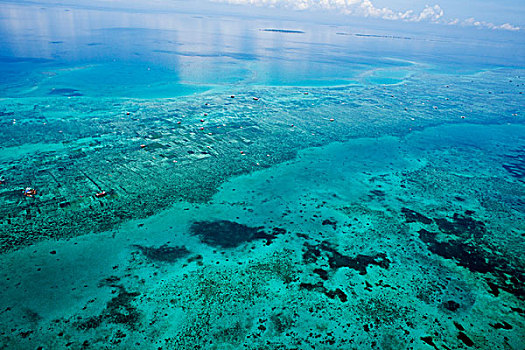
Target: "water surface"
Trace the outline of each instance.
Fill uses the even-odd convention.
[[[264,13],[239,16],[215,4],[200,13],[187,4],[147,7],[134,2],[125,10],[113,4],[57,4],[3,1],[0,9],[0,234],[1,250],[0,345],[6,348],[275,349],[451,348],[521,349],[524,331],[523,308],[525,209],[524,43],[521,33],[514,33],[395,24],[326,22],[290,16],[273,18]],[[35,197],[24,197],[23,188],[35,188]]]

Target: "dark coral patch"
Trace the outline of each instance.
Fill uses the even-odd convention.
[[[329,256],[329,264],[332,269],[337,269],[343,267],[347,267],[355,270],[359,272],[359,274],[364,275],[367,273],[367,267],[370,265],[376,265],[380,267],[385,269],[389,267],[390,261],[384,253],[379,253],[375,255],[365,255],[359,254],[355,257],[349,257],[341,254],[335,251],[333,251],[331,256]]]
[[[316,284],[308,283],[300,283],[300,289],[305,289],[309,291],[313,291],[314,290],[322,292],[326,289],[325,288],[322,282],[317,282]]]
[[[335,220],[333,221],[329,219],[325,219],[322,223],[323,226],[328,225],[333,226],[331,227],[335,230],[337,227],[337,222]]]
[[[277,227],[274,227],[272,230],[272,232],[274,235],[285,234],[287,231],[285,229]]]
[[[328,290],[325,294],[330,298],[332,299],[336,299],[334,298],[337,297],[342,301],[340,302],[346,302],[348,299],[347,295],[340,289],[338,288],[333,291]]]
[[[419,232],[420,239],[427,244],[430,251],[447,259],[455,259],[459,265],[465,267],[474,272],[486,273],[495,271],[494,261],[492,262],[486,261],[486,253],[482,252],[481,249],[471,245],[457,241],[440,242],[436,239],[436,235],[426,230],[422,229]]]
[[[307,243],[304,244],[305,249],[303,253],[303,261],[306,263],[315,263],[319,258],[323,256],[323,252],[327,256],[329,265],[331,269],[338,269],[343,267],[347,267],[355,270],[363,275],[367,273],[367,267],[370,265],[376,265],[382,268],[388,268],[390,264],[390,261],[384,253],[378,253],[374,255],[368,255],[358,254],[357,256],[353,257],[346,256],[340,253],[336,250],[327,242],[324,242],[318,245],[311,245]]]
[[[301,283],[299,287],[301,288],[299,289],[305,289],[309,291],[316,291],[324,294],[331,299],[335,299],[337,297],[339,298],[341,302],[346,302],[348,299],[347,295],[340,289],[338,288],[335,290],[330,290],[325,287],[322,282],[317,282],[316,284],[306,283]]]
[[[474,342],[465,334],[466,333],[460,332],[457,337],[459,339],[467,346],[471,347],[474,346]]]
[[[512,325],[511,325],[505,321],[504,321],[494,324],[490,324],[490,326],[496,329],[500,329],[509,330],[513,329]]]
[[[127,292],[123,286],[116,286],[119,290],[119,294],[110,300],[100,315],[90,317],[86,320],[76,322],[76,325],[79,330],[85,330],[94,329],[100,326],[105,321],[109,323],[124,325],[130,329],[135,330],[137,329],[140,319],[140,315],[136,308],[133,306],[133,302],[140,293],[136,292]]]
[[[167,262],[174,262],[190,253],[184,246],[169,246],[165,244],[157,248],[152,246],[150,247],[138,245],[134,245],[134,247],[138,248],[143,255],[149,259],[154,261]]]
[[[498,283],[493,283],[487,275],[487,282],[490,288],[491,293],[497,296],[500,289],[504,290],[521,298],[525,297],[525,290],[524,286],[525,280],[525,275],[520,270],[513,267],[511,262],[504,257],[491,252],[487,249],[483,249],[479,246],[470,243],[466,243],[460,239],[454,239],[447,241],[437,241],[436,234],[423,229],[418,231],[420,239],[427,244],[428,248],[431,252],[444,258],[454,260],[457,264],[466,268],[473,272],[485,274],[489,273],[497,279]]]
[[[454,235],[466,239],[473,238],[478,239],[483,237],[486,233],[486,229],[484,223],[480,221],[475,220],[468,216],[464,216],[456,213],[453,216],[452,220],[442,219],[438,218],[434,219],[434,220],[438,226],[440,231],[448,235]]]
[[[140,319],[140,315],[136,308],[131,304],[140,293],[136,292],[127,292],[122,286],[120,288],[119,294],[108,302],[106,308],[105,318],[107,318],[109,322],[117,324],[123,324],[131,329],[135,329]]]
[[[319,275],[319,277],[323,280],[327,280],[328,278],[328,272],[325,270],[317,268],[316,270],[315,268],[313,272]]]
[[[284,314],[281,312],[278,313],[273,315],[270,318],[273,324],[274,328],[279,334],[283,333],[293,327],[294,323],[294,322],[293,318],[288,315]]]
[[[459,331],[463,331],[465,330],[463,326],[459,323],[455,321],[453,321],[453,322],[455,326]]]
[[[427,225],[432,223],[432,220],[429,218],[413,210],[403,207],[401,210],[405,217],[406,222],[409,223],[419,222]]]
[[[435,349],[439,349],[438,348],[433,341],[432,337],[431,336],[428,336],[424,337],[419,338],[429,345],[435,348]]]
[[[304,243],[303,262],[306,264],[311,263],[315,263],[322,255],[321,249],[320,249],[318,245],[311,245],[306,242]]]
[[[246,225],[224,220],[220,220],[218,221],[201,221],[193,223],[190,228],[190,233],[199,237],[203,243],[224,248],[233,248],[245,243],[260,239],[266,239],[268,245],[280,234],[286,232],[284,229],[274,228],[270,234],[263,231],[261,227],[250,227]]]
[[[369,198],[373,198],[382,199],[386,196],[386,193],[384,191],[378,190],[372,190],[368,196]]]
[[[454,311],[453,312],[460,308],[460,304],[452,300],[448,300],[442,304],[444,308],[450,311]]]
[[[89,317],[87,320],[80,322],[77,323],[77,329],[82,330],[84,330],[95,329],[99,327],[103,320],[103,316],[102,315],[98,315],[98,316]]]

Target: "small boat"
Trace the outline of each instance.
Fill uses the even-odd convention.
[[[95,197],[99,198],[103,197],[107,195],[107,192],[106,191],[102,191],[100,192],[95,194]]]
[[[27,197],[32,197],[30,198],[35,197],[33,196],[37,194],[37,193],[35,189],[28,187],[27,188],[23,190],[23,195]]]

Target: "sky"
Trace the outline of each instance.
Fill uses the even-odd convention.
[[[525,29],[525,0],[519,0],[390,0],[210,0],[219,3],[226,3],[249,7],[262,7],[309,12],[332,12],[351,16],[384,19],[393,21],[416,22],[427,22],[455,26],[474,27],[501,30],[517,31]]]
[[[0,0],[0,2],[29,3],[41,5],[60,5],[88,7],[117,7],[121,9],[128,9],[137,8],[150,10],[169,9],[189,11],[195,13],[202,11],[210,13],[215,12],[227,13],[231,11],[235,16],[244,13],[248,15],[263,14],[270,16],[293,16],[301,13],[314,19],[317,14],[321,18],[348,18],[349,23],[356,18],[379,20],[384,20],[394,23],[409,23],[438,24],[455,28],[475,28],[499,31],[516,32],[525,31],[525,0]]]

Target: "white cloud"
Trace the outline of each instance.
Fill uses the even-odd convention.
[[[447,24],[451,25],[474,26],[480,28],[484,28],[517,31],[522,29],[507,23],[500,25],[496,25],[490,22],[478,21],[473,18],[469,18],[465,20],[455,19],[451,20],[444,19],[444,10],[437,4],[431,6],[426,5],[424,9],[420,11],[413,9],[405,11],[396,11],[386,7],[376,7],[371,0],[212,0],[210,1],[221,2],[240,5],[250,5],[270,7],[277,7],[300,10],[314,9],[329,10],[337,11],[343,14],[386,19],[391,20],[400,20],[414,22],[426,22]]]
[[[273,7],[278,7],[301,10],[312,9],[336,10],[344,14],[387,19],[391,20],[422,21],[428,21],[435,22],[443,15],[443,11],[438,5],[430,6],[426,6],[419,14],[412,10],[408,10],[403,12],[399,11],[395,11],[386,7],[376,7],[371,0],[212,0],[218,2],[224,2],[241,5],[242,4]]]
[[[449,24],[459,24],[465,26],[472,26],[480,28],[486,28],[496,30],[501,30],[518,31],[522,29],[518,26],[514,26],[508,23],[505,23],[501,25],[496,25],[490,22],[480,21],[476,20],[472,17],[460,22],[457,18],[452,22],[454,23],[450,22]]]
[[[430,6],[426,5],[425,9],[417,16],[411,19],[418,22],[428,20],[426,21],[436,22],[442,17],[444,13],[442,9],[441,9],[439,5]]]
[[[495,27],[495,29],[501,29],[515,31],[519,31],[521,28],[517,26],[514,26],[508,23],[505,23],[499,26]]]

